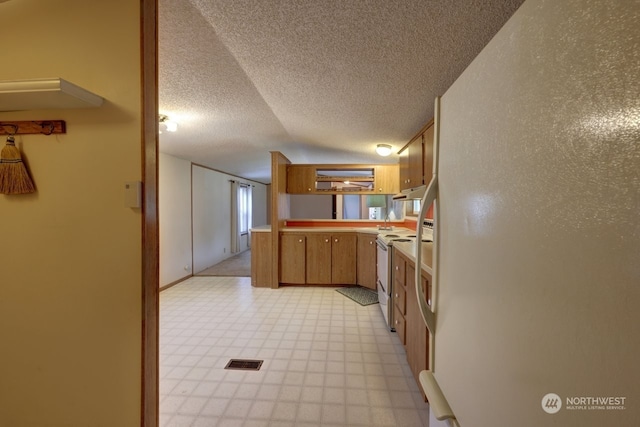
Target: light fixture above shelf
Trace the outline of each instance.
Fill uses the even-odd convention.
[[[105,102],[103,98],[61,78],[47,78],[41,79],[0,81],[0,111],[16,111],[50,109],[66,109],[99,107]]]

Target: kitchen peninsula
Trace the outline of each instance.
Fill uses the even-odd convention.
[[[274,268],[279,270],[278,285],[358,285],[376,290],[376,240],[379,230],[374,221],[322,221],[304,220],[305,226],[294,225],[281,227],[278,235],[280,255],[278,265],[274,262],[271,252],[272,229],[267,226],[252,229],[252,285],[256,287],[273,287],[268,284]],[[410,233],[411,228],[407,228],[404,221],[394,222],[394,229]],[[293,225],[299,223],[292,220]]]

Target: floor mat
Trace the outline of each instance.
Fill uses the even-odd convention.
[[[379,303],[378,299],[378,295],[376,291],[366,288],[358,286],[350,287],[339,288],[335,290],[342,294],[351,299],[359,304],[364,306]]]

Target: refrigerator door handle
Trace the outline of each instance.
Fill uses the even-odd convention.
[[[422,199],[421,207],[418,219],[418,224],[423,225],[426,212],[433,202],[434,224],[432,269],[432,286],[433,294],[431,298],[431,308],[428,304],[421,288],[421,268],[418,268],[421,262],[421,254],[422,226],[417,227],[415,252],[416,256],[415,282],[418,304],[424,321],[430,331],[429,342],[429,370],[421,371],[419,375],[419,382],[431,405],[438,420],[457,420],[439,386],[434,374],[434,354],[438,285],[438,246],[439,210],[437,201],[438,195],[438,154],[440,123],[440,97],[435,98],[433,161],[433,177]]]
[[[418,303],[422,317],[432,336],[435,335],[436,325],[435,310],[437,287],[437,260],[438,248],[437,229],[434,230],[433,243],[432,278],[432,287],[434,295],[432,295],[431,300],[432,305],[430,307],[421,289],[421,268],[417,268],[421,264],[422,246],[422,238],[423,226],[418,226],[416,231],[415,252],[416,256],[415,283]],[[424,223],[426,212],[433,202],[434,205],[434,227],[438,226],[438,205],[436,200],[438,192],[438,156],[439,134],[440,97],[436,97],[435,103],[434,126],[433,161],[433,176],[422,199],[417,224],[421,225]],[[430,350],[430,361],[431,369],[433,369],[433,351]],[[430,345],[431,350],[434,346]],[[431,341],[433,344],[433,337]]]

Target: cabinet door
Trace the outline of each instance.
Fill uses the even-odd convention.
[[[357,261],[357,283],[361,286],[375,290],[377,288],[376,283],[376,271],[377,273],[376,264],[377,252],[376,235],[366,234],[358,234]]]
[[[282,233],[280,237],[280,283],[301,284],[305,284],[306,256],[306,237],[301,234]]]
[[[399,178],[399,165],[378,165],[375,169],[375,178],[374,189],[376,193],[385,194],[395,194],[400,191]]]
[[[253,232],[251,235],[251,245],[252,249],[251,264],[251,282],[253,287],[271,287],[272,277],[272,251],[271,232]]]
[[[407,147],[399,156],[399,181],[400,191],[405,189],[410,188],[409,182],[410,180],[410,176],[409,153]]]
[[[287,170],[287,193],[296,194],[310,194],[315,192],[315,166],[288,165]]]
[[[355,234],[340,233],[332,235],[331,250],[331,284],[356,284],[356,274],[357,270],[356,265],[357,237]]]
[[[393,285],[400,284],[401,286],[405,286],[405,280],[406,258],[399,251],[392,247],[393,255],[393,263],[392,267],[393,271],[392,270],[393,279],[396,283]]]
[[[405,321],[406,346],[407,352],[407,360],[416,380],[419,381],[419,373],[423,370],[427,369],[428,351],[428,331],[419,309],[415,284],[415,269],[413,263],[407,263],[406,274],[406,293],[407,303]]]
[[[306,258],[307,264],[306,279],[306,283],[311,284],[332,284],[332,258],[331,254],[332,250],[331,235],[318,233],[307,233],[307,249]]]
[[[400,311],[397,305],[394,304],[394,327],[402,344],[406,346],[405,320],[404,315]]]
[[[423,156],[423,144],[422,135],[421,135],[411,143],[408,148],[409,176],[408,188],[418,187],[423,184],[423,167],[424,163]]]
[[[425,184],[429,184],[432,178],[433,170],[433,155],[434,133],[434,126],[432,125],[427,129],[423,135],[423,142],[424,162],[423,166],[424,180]]]

